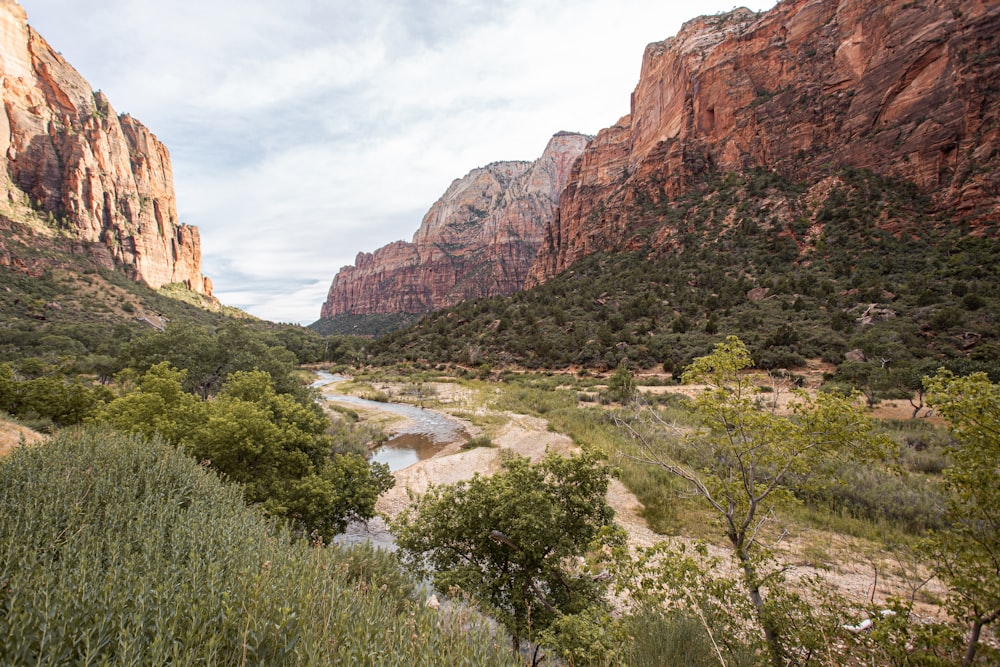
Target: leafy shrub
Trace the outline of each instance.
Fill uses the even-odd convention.
[[[297,401],[293,396],[277,392],[268,373],[259,371],[233,373],[213,400],[205,401],[183,391],[184,372],[171,369],[165,361],[153,366],[140,380],[137,390],[113,400],[98,413],[96,418],[124,432],[134,432],[148,436],[159,435],[172,444],[181,446],[198,461],[204,461],[231,480],[244,484],[247,501],[262,504],[269,513],[290,517],[327,538],[342,531],[349,521],[374,517],[377,497],[394,483],[386,465],[369,462],[359,453],[336,454],[332,437],[326,434],[330,421],[315,403]]]
[[[159,442],[93,429],[64,432],[48,444],[19,448],[0,463],[0,664],[98,664],[117,665],[154,664],[276,665],[353,664],[363,665],[518,664],[496,645],[498,640],[473,617],[437,615],[410,597],[411,586],[390,554],[313,546],[243,505],[240,488],[228,485],[178,451]]]
[[[469,441],[462,446],[462,449],[474,449],[480,447],[492,447],[493,443],[490,437],[485,435],[481,435],[470,439]]]
[[[93,414],[103,400],[110,399],[111,393],[103,386],[93,386],[78,380],[64,378],[57,375],[45,375],[32,379],[17,381],[9,365],[0,363],[0,410],[6,411],[37,430],[48,432],[57,427],[77,424]]]

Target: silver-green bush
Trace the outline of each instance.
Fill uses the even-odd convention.
[[[411,587],[391,556],[376,552],[316,547],[244,505],[239,487],[226,484],[179,452],[161,443],[95,429],[66,432],[45,445],[19,448],[0,463],[0,665],[307,665],[330,664],[385,665],[516,665],[505,649],[507,642],[467,615],[433,613],[410,596]]]

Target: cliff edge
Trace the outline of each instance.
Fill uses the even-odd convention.
[[[202,275],[199,230],[178,221],[169,152],[146,127],[128,115],[117,115],[104,94],[93,91],[87,81],[29,25],[25,11],[14,0],[0,0],[0,87],[5,111],[0,114],[0,213],[12,221],[32,225],[34,232],[64,238],[75,252],[87,252],[107,267],[115,266],[155,289],[170,283],[181,283],[194,292],[211,295],[211,281]]]
[[[937,2],[842,0],[786,0],[762,15],[743,9],[689,21],[675,37],[646,47],[629,114],[598,134],[576,163],[526,283],[528,287],[546,281],[580,258],[599,251],[624,249],[652,227],[646,238],[669,240],[670,233],[650,211],[704,182],[711,175],[762,169],[813,185],[838,169],[853,167],[909,181],[931,196],[938,210],[948,211],[950,219],[975,231],[1000,221],[1000,3],[995,0],[944,0]]]
[[[547,225],[552,219],[572,164],[590,141],[590,137],[562,131],[553,136],[540,158],[533,162],[497,162],[474,170],[462,178],[455,180],[424,217],[411,242],[397,241],[370,253],[359,253],[353,266],[345,266],[336,274],[320,314],[323,319],[343,314],[361,315],[399,313],[423,313],[450,306],[469,298],[508,295],[521,290]]]

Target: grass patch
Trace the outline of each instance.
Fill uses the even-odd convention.
[[[494,446],[491,438],[487,436],[478,436],[471,439],[462,446],[462,449],[467,450],[483,447],[492,447]]]

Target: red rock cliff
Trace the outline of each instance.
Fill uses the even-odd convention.
[[[630,114],[598,135],[575,166],[526,284],[539,284],[589,253],[626,246],[638,228],[658,224],[644,219],[636,200],[661,201],[681,193],[704,174],[762,168],[814,182],[838,167],[857,167],[910,180],[932,194],[937,204],[971,225],[996,224],[1000,211],[1000,0],[941,0],[933,2],[848,0],[787,0],[760,16],[746,10],[688,21],[676,37],[649,45],[644,52],[640,80],[632,96]]]
[[[198,293],[211,294],[211,283],[201,273],[200,237],[197,229],[178,222],[169,152],[148,129],[128,115],[117,116],[102,92],[93,93],[89,84],[28,25],[24,10],[14,0],[0,0],[0,72],[4,110],[0,117],[0,207],[11,219],[25,219],[30,207],[50,221],[48,233],[67,235],[72,241],[89,243],[92,253],[156,288],[168,283],[182,283]]]
[[[558,133],[551,139],[542,156],[534,162],[499,162],[477,169],[453,183],[427,213],[410,243],[398,241],[370,253],[359,253],[354,266],[343,267],[335,277],[320,316],[326,319],[340,314],[421,313],[456,304],[464,299],[509,294],[523,289],[525,277],[534,260],[544,230],[553,217],[558,198],[573,163],[590,139],[580,134]]]

